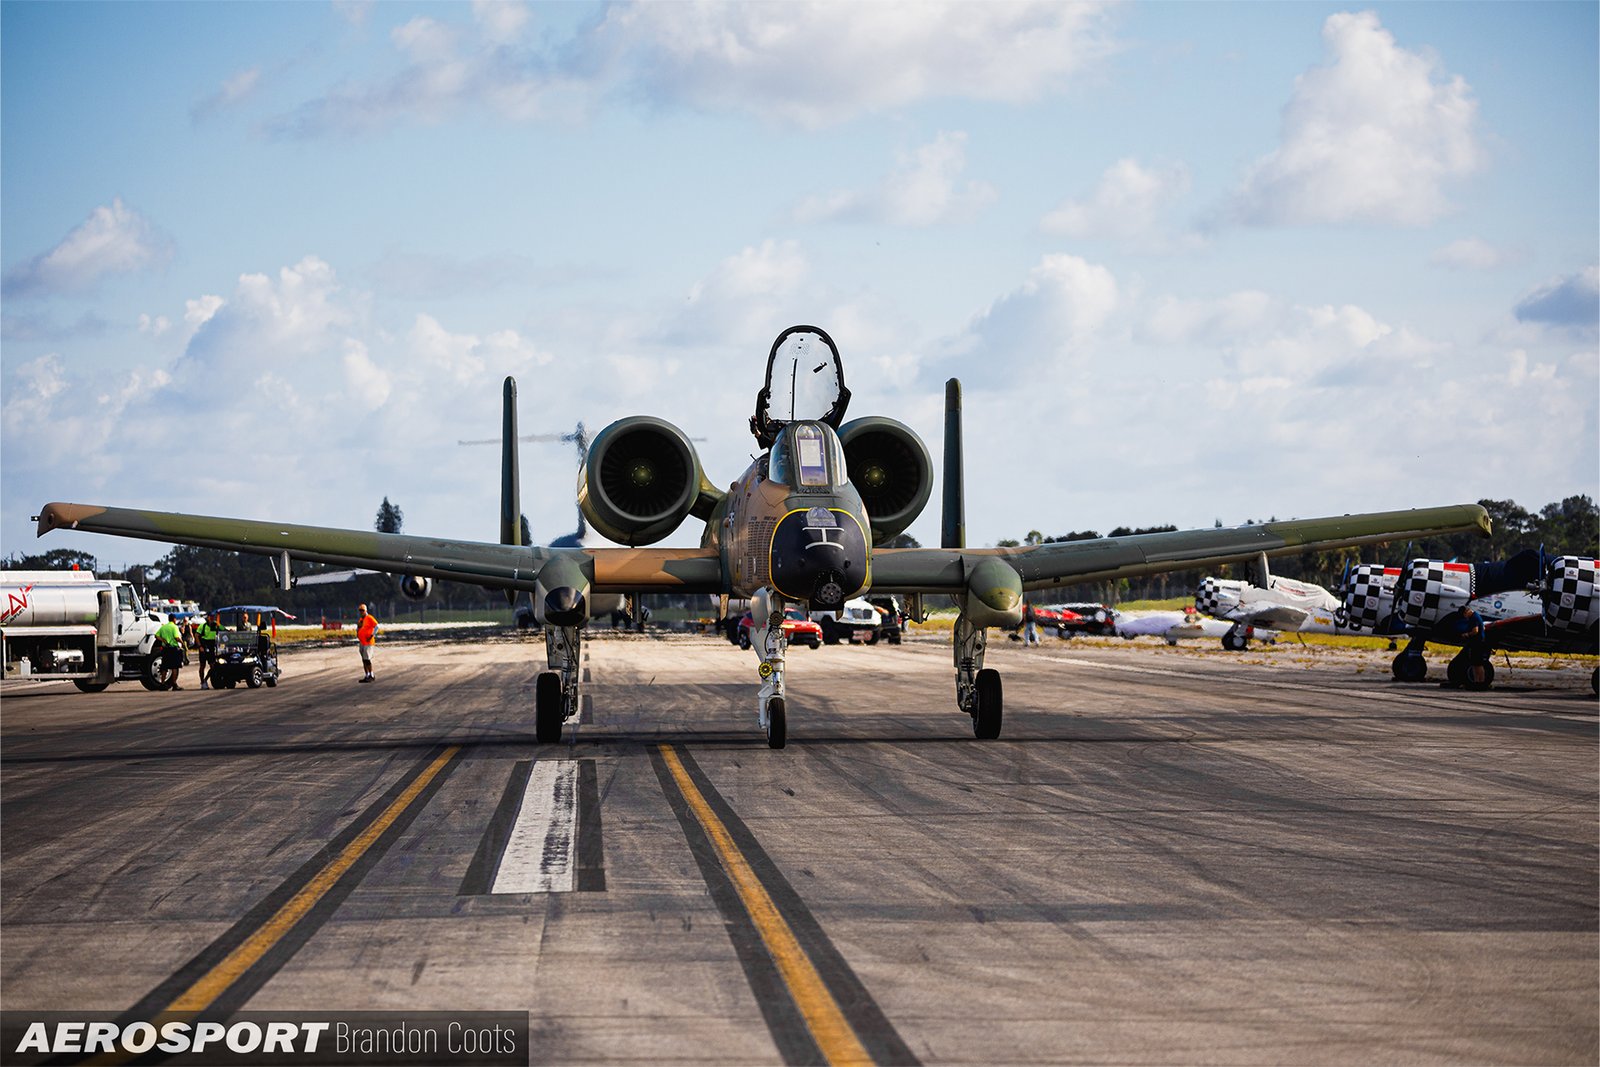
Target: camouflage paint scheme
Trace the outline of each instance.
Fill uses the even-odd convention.
[[[552,549],[53,502],[40,510],[38,534],[61,528],[276,556],[287,551],[291,558],[465,582],[493,588],[532,591],[539,569],[550,559],[567,556],[581,567],[596,592],[652,591],[718,594],[736,592],[719,536],[701,549],[610,548]],[[880,548],[871,550],[872,590],[886,592],[954,593],[966,589],[971,574],[984,560],[1001,558],[1021,576],[1023,590],[1168,572],[1286,554],[1423,538],[1441,533],[1475,529],[1488,536],[1491,521],[1481,505],[1462,505],[1276,522],[1240,527],[1170,532],[1002,549]],[[773,518],[769,509],[783,506],[775,500],[767,507],[747,510],[736,517],[744,523]]]

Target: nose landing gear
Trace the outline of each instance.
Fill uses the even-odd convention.
[[[762,681],[758,694],[758,723],[765,733],[769,748],[780,749],[786,745],[786,703],[784,682],[787,641],[783,631],[783,600],[769,590],[762,589],[753,597],[751,610],[753,623],[750,641],[759,658],[758,674]]]

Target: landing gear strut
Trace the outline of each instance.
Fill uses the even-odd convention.
[[[1003,700],[1001,681],[997,670],[983,668],[989,629],[972,624],[965,615],[958,615],[954,630],[954,658],[956,673],[956,694],[958,707],[972,717],[975,738],[994,739],[1000,736],[1002,722]]]
[[[581,639],[581,628],[573,626],[547,626],[545,630],[548,669],[538,674],[535,685],[536,739],[540,744],[560,742],[564,723],[578,713]]]

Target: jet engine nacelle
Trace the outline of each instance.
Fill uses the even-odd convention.
[[[397,583],[398,591],[409,600],[418,601],[424,600],[431,593],[433,585],[432,579],[425,577],[405,575],[399,577]]]
[[[703,477],[698,457],[687,435],[671,423],[649,416],[633,416],[610,424],[594,438],[579,478],[578,502],[589,524],[608,539],[629,546],[649,545],[669,536],[690,513],[700,495]]]
[[[1600,620],[1600,607],[1596,598],[1597,571],[1600,567],[1596,560],[1564,555],[1552,561],[1546,567],[1542,587],[1543,615],[1548,626],[1556,630],[1580,632],[1595,628]]]
[[[874,544],[881,544],[902,532],[917,518],[929,499],[933,486],[932,458],[918,435],[904,424],[889,418],[875,416],[852,420],[839,429],[839,438],[845,454],[849,479],[861,496],[870,522]]]

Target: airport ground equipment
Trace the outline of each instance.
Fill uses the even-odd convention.
[[[131,582],[113,579],[97,579],[91,571],[73,571],[7,571],[0,575],[0,643],[3,647],[4,675],[7,679],[71,680],[84,692],[100,692],[117,680],[145,680],[158,668],[152,649],[162,617],[145,607]]]

